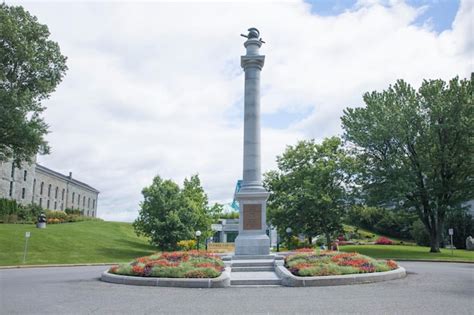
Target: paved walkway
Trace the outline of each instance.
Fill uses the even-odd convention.
[[[255,288],[195,289],[127,286],[101,282],[97,279],[105,267],[76,267],[0,270],[0,314],[170,314],[275,314],[279,313],[292,314],[467,314],[473,314],[474,306],[474,264],[413,262],[402,262],[409,273],[406,279],[371,284],[330,287],[296,288],[279,287]]]

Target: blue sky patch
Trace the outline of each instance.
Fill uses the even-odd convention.
[[[292,124],[302,120],[310,114],[312,110],[311,108],[307,108],[299,111],[289,111],[281,110],[275,113],[269,114],[262,114],[261,118],[262,120],[262,126],[266,128],[279,129],[286,129]]]
[[[416,19],[413,24],[420,27],[426,23],[430,24],[437,33],[440,33],[451,28],[453,22],[460,5],[460,0],[406,0],[406,3],[414,7],[419,7],[426,6],[426,11]],[[338,15],[348,10],[353,9],[357,2],[357,0],[304,0],[311,5],[311,13],[323,16],[333,16]]]

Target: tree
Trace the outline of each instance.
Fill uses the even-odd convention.
[[[278,170],[266,173],[264,183],[267,188],[271,193],[268,203],[269,210],[268,214],[271,224],[278,227],[279,233],[283,233],[288,226],[296,233],[302,233],[308,236],[310,244],[312,236],[324,235],[329,246],[334,235],[342,231],[342,218],[344,214],[346,189],[345,182],[350,178],[349,171],[352,164],[351,158],[344,153],[339,137],[327,138],[320,144],[316,144],[314,140],[300,141],[294,146],[289,146],[282,156],[277,157]]]
[[[474,198],[474,130],[473,77],[469,80],[454,78],[448,83],[441,80],[425,80],[417,91],[401,79],[384,91],[367,93],[363,96],[367,107],[346,109],[342,118],[345,139],[351,143],[362,161],[363,168],[358,178],[363,188],[364,193],[370,204],[395,208],[399,205],[415,210],[429,233],[431,252],[438,252],[447,214],[460,206],[464,202]]]
[[[185,179],[182,190],[177,184],[170,180],[164,180],[159,176],[155,177],[151,186],[143,188],[142,192],[144,197],[138,217],[133,224],[137,234],[149,237],[152,244],[157,245],[160,249],[165,250],[176,249],[178,240],[195,239],[195,231],[201,230],[204,238],[210,235],[211,216],[208,211],[208,202],[207,197],[200,183],[198,175],[194,175],[189,180]]]
[[[66,57],[61,54],[58,44],[48,39],[50,34],[46,25],[38,23],[37,18],[31,15],[20,6],[8,6],[3,2],[0,6],[0,162],[12,159],[18,166],[21,161],[30,161],[38,153],[49,153],[49,147],[44,138],[48,131],[48,127],[40,115],[45,109],[41,102],[49,97],[61,81],[67,69],[66,64]]]

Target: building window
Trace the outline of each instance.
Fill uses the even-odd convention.
[[[50,207],[50,201],[48,198],[47,203],[47,209],[51,208]]]
[[[92,211],[92,217],[94,217],[94,211]]]
[[[72,195],[72,203],[74,203],[75,197],[75,192],[73,192]]]
[[[87,210],[87,216],[89,216],[89,210]]]
[[[25,199],[25,195],[26,189],[24,188],[22,188],[22,199]]]
[[[64,187],[62,190],[62,196],[61,200],[64,201],[65,191]]]
[[[84,195],[83,200],[83,207],[85,207],[85,204],[86,198]]]
[[[11,177],[14,178],[15,172],[15,165],[12,161]]]
[[[35,190],[36,186],[36,179],[34,179],[33,183],[32,198],[32,203],[34,203]]]
[[[49,184],[48,187],[48,197],[50,197],[51,193],[51,184]]]
[[[55,199],[59,198],[58,197],[58,189],[60,188],[56,187],[55,192]]]
[[[39,206],[42,207],[42,198],[40,198],[39,201]]]
[[[61,203],[61,210],[64,210],[64,205],[65,204]]]
[[[90,208],[90,197],[88,198],[87,207]]]
[[[9,192],[9,196],[12,196],[13,194],[13,181],[10,182]]]
[[[24,177],[23,175],[24,181],[26,181],[27,177],[27,170],[24,170]]]
[[[55,200],[54,205],[54,210],[58,209],[57,208],[57,203]]]
[[[93,199],[92,209],[95,209],[95,199]]]
[[[41,182],[40,189],[40,195],[42,195],[43,194],[44,182]]]
[[[78,196],[77,203],[79,207],[80,205],[80,194],[78,194]]]

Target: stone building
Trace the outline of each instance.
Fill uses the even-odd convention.
[[[53,210],[78,209],[86,216],[97,217],[97,212],[98,190],[84,183],[73,178],[71,172],[67,176],[40,165],[35,162],[29,164],[24,162],[19,169],[11,162],[0,162],[0,198],[14,199],[21,204],[36,204],[45,209]]]

